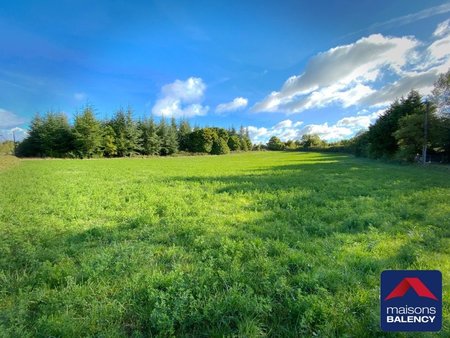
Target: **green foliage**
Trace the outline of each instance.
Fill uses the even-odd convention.
[[[411,91],[406,98],[394,102],[378,120],[369,129],[369,155],[374,158],[392,158],[399,149],[399,146],[394,134],[399,128],[399,122],[402,117],[412,114],[416,111],[421,111],[423,106],[420,94],[416,91]]]
[[[112,157],[117,155],[116,136],[115,132],[111,125],[103,125],[102,127],[103,131],[102,138],[102,150],[104,155],[108,157]]]
[[[240,143],[240,149],[244,151],[248,151],[252,149],[252,144],[249,135],[248,129],[241,126],[240,129],[239,133]]]
[[[294,150],[298,148],[299,147],[298,143],[297,143],[293,140],[290,140],[286,141],[284,145],[285,147],[285,149],[292,150]]]
[[[241,149],[244,151],[248,151],[252,149],[252,143],[249,137],[248,136],[244,136],[240,138]]]
[[[444,115],[440,115],[436,117],[437,121],[434,128],[434,133],[435,137],[434,138],[433,147],[439,152],[444,154],[444,161],[450,162],[450,116]]]
[[[368,157],[369,155],[369,132],[367,131],[361,131],[351,140],[350,141],[350,146],[349,148],[351,152],[355,154],[355,156],[360,157]]]
[[[48,113],[42,118],[38,115],[32,120],[29,135],[18,147],[17,155],[23,157],[90,157],[94,156],[117,157],[132,156],[136,154],[149,155],[172,155],[180,151],[187,151],[201,153],[226,154],[230,152],[230,145],[233,150],[252,150],[252,144],[248,135],[248,130],[242,127],[239,136],[234,129],[228,131],[223,128],[201,128],[197,126],[192,131],[188,121],[182,120],[178,127],[175,118],[172,118],[169,125],[163,117],[157,124],[152,117],[146,120],[134,121],[131,107],[126,110],[119,109],[111,119],[103,122],[96,120],[91,106],[86,106],[82,113],[75,116],[73,128],[68,124],[67,119],[63,114]]]
[[[231,151],[237,151],[241,149],[241,141],[238,135],[235,134],[230,136],[227,143]]]
[[[218,155],[229,154],[230,152],[230,150],[226,141],[226,140],[220,137],[219,137],[213,141],[212,149],[211,150],[211,154]]]
[[[313,148],[322,147],[326,146],[326,145],[325,141],[321,140],[319,135],[315,134],[304,134],[301,139],[300,142],[301,146],[306,149]]]
[[[37,114],[30,123],[29,136],[19,145],[17,153],[20,156],[62,157],[67,156],[70,151],[74,149],[74,137],[66,116],[62,113],[49,112],[42,118]]]
[[[0,333],[6,337],[228,337],[382,337],[378,319],[380,273],[386,269],[440,269],[446,281],[450,275],[449,173],[441,168],[393,165],[344,155],[288,152],[254,152],[220,156],[198,156],[166,159],[68,160],[18,160],[8,155],[13,163],[0,170],[0,305]],[[450,283],[444,283],[444,325],[439,335],[448,336],[450,332]]]
[[[158,134],[158,128],[152,116],[150,119],[138,122],[138,128],[141,133],[141,153],[145,155],[159,155],[161,151],[161,140]]]
[[[82,113],[76,116],[73,129],[75,149],[76,152],[80,154],[81,157],[91,157],[94,155],[99,153],[102,144],[101,131],[101,127],[100,122],[96,120],[91,106],[86,106]]]
[[[398,154],[399,157],[408,161],[413,161],[417,154],[421,152],[424,142],[424,114],[420,111],[418,112],[413,112],[412,114],[404,116],[399,120],[399,125],[397,130],[393,134],[397,141],[399,147]]]
[[[164,156],[173,154],[178,151],[178,147],[177,134],[176,125],[174,119],[170,125],[167,124],[164,118],[162,118],[158,126],[157,134],[159,138],[160,142],[160,155]]]
[[[188,121],[183,119],[180,123],[179,126],[177,133],[178,144],[179,146],[179,150],[184,151],[189,151],[189,136],[192,131],[192,130]]]
[[[359,132],[352,140],[342,141],[321,149],[324,151],[349,152],[359,156],[389,159],[395,158],[408,161],[412,161],[421,155],[425,134],[425,114],[427,118],[427,151],[436,161],[445,162],[450,162],[450,117],[446,112],[448,105],[448,86],[447,79],[450,75],[450,71],[440,77],[435,86],[433,102],[430,102],[427,110],[427,102],[423,102],[419,92],[411,91],[406,98],[402,98],[392,103],[382,116],[367,131]]]
[[[117,155],[121,157],[126,156],[130,156],[140,152],[141,148],[140,142],[141,132],[138,127],[138,124],[133,120],[132,115],[132,111],[129,107],[126,112],[122,109],[118,110],[113,118],[107,123],[112,127],[114,131],[116,136],[115,140],[115,144],[117,149]]]
[[[450,162],[450,69],[444,74],[440,75],[434,86],[433,93],[433,102],[437,109],[437,123],[435,129],[435,134],[436,136],[434,146],[438,151],[443,153],[445,158],[444,159],[446,162]]]
[[[202,129],[198,129],[193,131],[190,135],[190,141],[189,139],[190,146],[189,150],[192,152],[205,153],[209,153],[211,152],[214,140],[218,138],[218,136],[215,130],[210,128],[204,128]]]
[[[284,144],[278,137],[274,136],[272,136],[268,142],[267,144],[267,148],[270,150],[275,150],[275,151],[284,149]]]

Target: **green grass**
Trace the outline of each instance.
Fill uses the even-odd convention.
[[[379,330],[379,280],[381,271],[388,269],[440,269],[444,278],[444,326],[440,336],[450,336],[450,173],[447,169],[392,165],[340,155],[307,153],[261,152],[220,156],[94,160],[30,160],[14,161],[0,168],[0,335],[15,337],[148,336],[293,336],[352,337],[387,336]]]

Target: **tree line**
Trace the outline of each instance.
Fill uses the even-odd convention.
[[[423,147],[426,146],[427,152],[426,161],[432,160],[438,162],[450,162],[450,69],[447,73],[441,74],[435,84],[431,96],[426,99],[417,91],[413,90],[405,97],[395,100],[377,120],[365,131],[360,132],[352,139],[329,143],[322,139],[317,135],[302,135],[301,139],[283,142],[275,136],[270,139],[266,147],[271,150],[279,150],[296,149],[351,153],[357,156],[367,157],[377,159],[411,161],[423,160],[422,153]]]
[[[131,108],[118,110],[112,118],[104,121],[96,119],[93,107],[88,104],[81,113],[75,116],[73,124],[70,124],[66,115],[62,113],[48,112],[44,116],[36,115],[31,122],[28,135],[17,147],[15,155],[23,157],[66,157],[81,158],[104,157],[124,157],[138,155],[153,155],[166,156],[181,152],[203,153],[220,155],[229,153],[231,151],[247,151],[252,149],[252,144],[247,129],[242,127],[237,131],[233,128],[226,129],[214,127],[192,128],[187,120],[183,119],[177,122],[173,117],[169,122],[163,117],[158,123],[151,117],[147,119],[134,120]]]
[[[38,115],[32,120],[28,136],[16,147],[16,155],[24,157],[72,157],[79,158],[102,157],[121,157],[137,155],[155,155],[166,156],[181,152],[216,154],[226,154],[232,151],[267,150],[310,150],[351,153],[355,155],[377,159],[395,159],[413,161],[421,157],[422,150],[425,145],[428,151],[427,159],[433,158],[441,162],[450,162],[450,71],[440,75],[434,86],[431,97],[425,100],[418,91],[413,90],[405,97],[395,100],[368,130],[360,132],[353,138],[330,143],[323,140],[317,135],[306,134],[297,140],[281,141],[277,136],[272,136],[267,144],[252,145],[247,128],[241,127],[238,132],[233,128],[226,129],[214,127],[192,128],[186,119],[177,122],[173,117],[170,122],[163,118],[158,122],[151,118],[137,121],[133,119],[131,108],[118,110],[112,118],[104,121],[97,120],[92,106],[86,106],[83,111],[75,116],[73,125],[69,124],[66,114],[49,112],[43,116]],[[12,146],[4,142],[3,148]]]

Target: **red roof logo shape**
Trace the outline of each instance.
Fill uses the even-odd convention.
[[[391,292],[384,300],[388,300],[394,298],[403,297],[406,293],[411,287],[415,291],[418,296],[432,299],[438,301],[438,299],[426,286],[419,278],[415,277],[407,277],[402,280]]]

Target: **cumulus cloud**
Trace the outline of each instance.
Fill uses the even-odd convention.
[[[354,43],[336,47],[313,57],[307,65],[303,74],[289,77],[279,91],[274,91],[252,107],[252,112],[279,112],[287,114],[299,113],[306,110],[328,106],[334,104],[346,107],[357,105],[380,106],[406,94],[412,89],[428,94],[439,73],[445,72],[450,66],[450,19],[438,25],[433,35],[435,40],[427,43],[422,42],[411,36],[397,37],[392,37],[375,34],[360,39]],[[386,74],[394,81],[380,86],[380,79],[387,78]]]
[[[418,41],[411,37],[386,37],[380,34],[375,34],[368,37],[363,38],[352,44],[337,47],[317,55],[310,60],[303,74],[290,77],[284,84],[280,91],[271,93],[268,97],[254,106],[253,111],[267,111],[271,112],[280,111],[290,113],[295,113],[315,107],[321,107],[338,101],[345,106],[353,105],[361,98],[370,94],[375,91],[367,85],[378,79],[383,68],[398,73],[407,62],[408,53],[418,45]]]
[[[233,100],[233,101],[226,103],[219,104],[216,108],[215,111],[220,114],[224,113],[231,112],[243,109],[247,106],[248,102],[248,98],[238,97]]]
[[[9,111],[0,108],[0,128],[5,128],[16,127],[16,126],[24,124],[27,120],[27,119],[21,117]]]
[[[439,75],[435,68],[429,71],[421,73],[406,75],[397,81],[391,83],[361,100],[361,104],[370,106],[385,105],[406,94],[412,89],[420,89],[423,94],[429,94],[431,91],[434,83]]]
[[[379,116],[383,113],[384,113],[384,109],[373,112],[372,114],[366,115],[359,115],[355,116],[345,117],[337,122],[336,125],[338,127],[342,127],[351,129],[354,133],[354,131],[358,131],[362,129],[367,129],[370,125],[374,123]]]
[[[262,127],[260,128],[253,126],[248,126],[249,135],[253,143],[266,143],[271,136],[276,136],[285,141],[289,139],[298,139],[299,137],[300,126],[304,123],[300,121],[294,122],[288,119],[280,122],[270,128],[266,128]]]
[[[253,143],[266,143],[270,137],[275,136],[279,137],[282,141],[293,140],[298,140],[305,134],[317,134],[323,139],[329,141],[335,141],[341,139],[352,137],[358,132],[367,128],[376,121],[379,116],[385,111],[383,110],[378,110],[371,113],[364,111],[365,115],[361,115],[345,117],[341,119],[334,124],[322,123],[324,124],[312,124],[304,125],[303,121],[294,122],[288,119],[284,120],[269,128],[250,126],[248,128],[250,137]]]
[[[355,133],[348,127],[342,127],[337,125],[333,125],[329,126],[327,122],[323,124],[314,124],[308,125],[301,131],[301,135],[306,134],[315,134],[319,135],[321,139],[327,140],[331,141],[345,138],[350,136]]]
[[[206,115],[209,109],[208,105],[203,107],[202,103],[206,86],[201,78],[191,77],[184,81],[178,79],[172,83],[163,86],[161,90],[160,97],[152,108],[152,113],[157,116],[180,117],[189,117]]]

